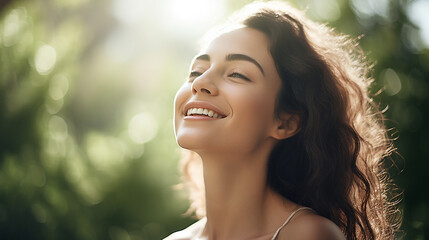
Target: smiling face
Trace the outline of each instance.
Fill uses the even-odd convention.
[[[191,64],[189,78],[178,91],[175,100],[175,133],[178,144],[182,147],[200,153],[216,151],[226,153],[238,152],[247,153],[252,153],[265,143],[273,141],[278,123],[275,113],[275,104],[281,81],[276,70],[274,62],[269,51],[269,40],[262,32],[246,27],[240,27],[220,35],[210,42],[208,46],[201,51]]]

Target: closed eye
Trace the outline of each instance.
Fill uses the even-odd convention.
[[[202,73],[197,71],[191,71],[189,75],[190,79],[192,77],[197,77],[201,75],[202,75]]]
[[[239,73],[235,72],[231,73],[233,74],[228,75],[228,77],[239,78],[243,79],[247,81],[250,81],[250,79],[243,75]]]

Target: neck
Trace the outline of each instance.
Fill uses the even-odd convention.
[[[266,177],[269,151],[263,152],[244,155],[225,154],[223,155],[201,154],[203,161],[206,201],[206,209],[207,223],[205,232],[209,239],[252,239],[270,235],[281,225],[285,218],[296,206],[296,205],[278,195],[267,186]]]

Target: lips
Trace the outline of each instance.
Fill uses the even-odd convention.
[[[196,101],[192,102],[188,102],[185,106],[183,115],[188,116],[200,116],[212,118],[219,119],[226,117],[226,114],[225,114],[215,106],[214,105],[207,102]]]

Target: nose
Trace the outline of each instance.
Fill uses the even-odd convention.
[[[211,75],[210,75],[208,71],[207,71],[200,76],[194,79],[193,83],[192,84],[192,92],[194,95],[197,94],[218,95],[218,89],[215,83],[213,77],[215,76]]]

